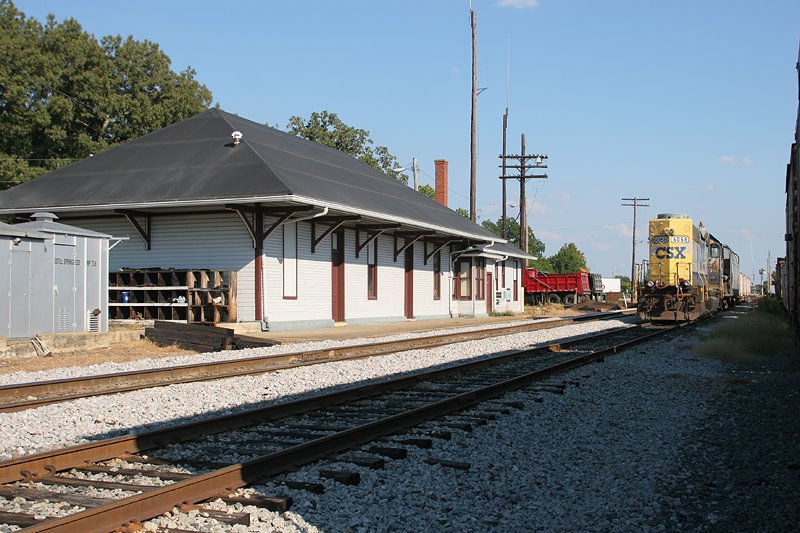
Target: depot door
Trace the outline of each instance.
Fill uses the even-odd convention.
[[[331,258],[332,270],[332,319],[336,322],[345,322],[345,278],[344,231],[340,230],[331,234],[332,252]]]
[[[404,259],[405,263],[404,282],[404,293],[405,295],[404,299],[405,303],[404,309],[406,318],[410,319],[414,318],[413,305],[413,284],[414,262],[413,244],[406,249]]]
[[[486,307],[487,313],[491,313],[493,311],[494,299],[494,293],[492,281],[492,273],[487,272],[486,277],[486,289],[485,293],[486,299]]]

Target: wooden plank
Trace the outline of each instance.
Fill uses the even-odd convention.
[[[142,492],[159,488],[159,486],[142,485],[94,480],[60,477],[55,477],[40,478],[37,481],[44,484],[51,485],[79,486],[84,487],[90,487],[108,489],[119,489],[127,491]]]
[[[322,494],[326,491],[324,485],[316,483],[310,483],[295,481],[288,480],[284,480],[283,483],[286,487],[297,490],[304,490],[316,494]]]
[[[244,335],[234,335],[233,340],[233,344],[237,349],[275,346],[273,345],[280,345],[281,341],[276,340]]]
[[[198,510],[203,514],[208,516],[208,517],[230,526],[239,525],[243,525],[249,527],[251,524],[251,516],[249,513],[237,512],[229,512],[216,510],[201,506]]]
[[[275,512],[284,512],[288,511],[293,503],[292,497],[254,496],[248,497],[234,497],[220,498],[223,502],[230,505],[238,503],[245,506],[250,505],[266,509]]]
[[[234,330],[230,328],[225,328],[214,326],[195,324],[189,324],[177,322],[163,321],[155,321],[153,326],[157,329],[162,329],[184,331],[192,331],[199,332],[204,331],[208,333],[214,333],[232,337],[234,334]]]
[[[470,470],[471,466],[469,463],[454,461],[440,458],[430,457],[424,460],[425,463],[432,465],[439,465],[444,467],[467,471]]]
[[[170,481],[179,481],[193,477],[195,474],[165,471],[160,471],[152,469],[128,469],[99,465],[98,464],[74,469],[79,472],[98,473],[104,473],[114,475],[134,476],[139,475],[146,477],[150,477]]]
[[[42,521],[29,514],[8,512],[0,512],[0,523],[23,527],[29,527],[39,523]]]
[[[90,508],[108,503],[115,500],[107,498],[93,497],[88,495],[73,493],[64,493],[42,489],[17,486],[0,486],[0,495],[8,499],[12,499],[16,497],[21,497],[27,500],[58,502],[66,503],[72,505]]]
[[[237,272],[232,270],[229,274],[229,282],[228,284],[229,288],[227,297],[228,313],[228,322],[234,323],[237,322],[237,297],[238,289]]]
[[[320,477],[331,479],[345,485],[359,485],[360,481],[360,474],[356,472],[336,471],[328,470],[320,470],[319,473]]]
[[[224,336],[201,334],[194,334],[190,332],[166,331],[146,328],[145,335],[149,338],[156,340],[182,342],[189,342],[197,344],[204,344],[212,346],[221,346],[233,342],[232,338],[228,338]]]

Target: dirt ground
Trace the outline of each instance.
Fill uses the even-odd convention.
[[[105,348],[99,348],[59,352],[47,357],[0,359],[0,374],[12,373],[19,371],[36,371],[77,366],[86,366],[109,362],[123,362],[148,358],[161,358],[179,355],[185,355],[197,353],[197,351],[180,348],[176,346],[160,347],[147,339],[132,341],[119,342]]]
[[[146,339],[132,341],[119,342],[105,348],[86,349],[74,351],[57,352],[47,357],[37,357],[4,359],[0,358],[0,375],[20,371],[36,371],[67,367],[84,366],[109,362],[123,362],[148,358],[158,359],[178,355],[187,355],[199,352],[186,349],[175,346],[161,347]],[[526,314],[535,318],[554,316],[573,316],[585,313],[585,311],[577,311],[566,308],[559,304],[549,304],[541,307],[526,307]]]

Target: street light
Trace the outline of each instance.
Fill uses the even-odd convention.
[[[419,190],[418,183],[418,167],[416,158],[412,158],[412,163],[411,165],[413,177],[414,190]],[[392,169],[392,172],[399,173],[404,172],[407,168],[401,165],[398,166]]]

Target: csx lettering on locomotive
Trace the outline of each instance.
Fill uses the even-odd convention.
[[[666,247],[660,247],[656,248],[654,255],[659,259],[686,259],[685,252],[686,248],[685,246],[681,247],[670,246]]]

